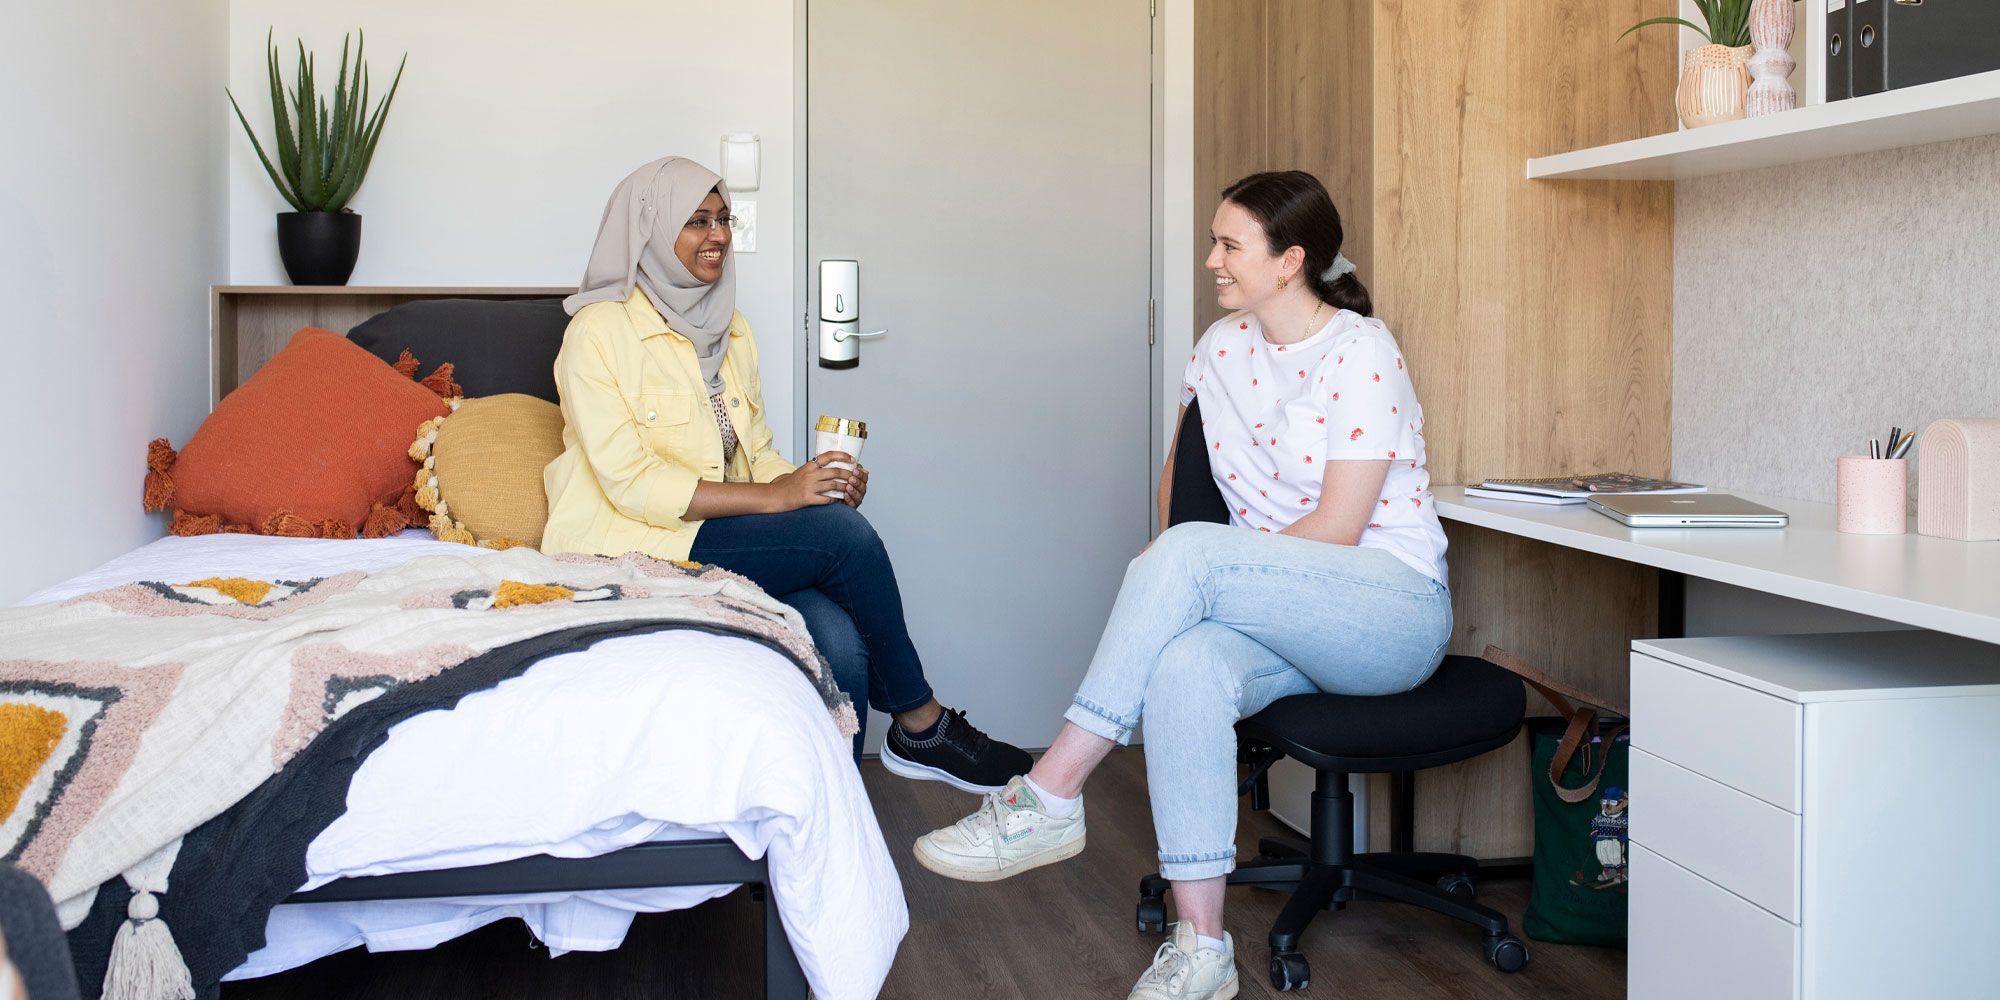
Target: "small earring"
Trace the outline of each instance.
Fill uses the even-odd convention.
[[[1284,276],[1280,276],[1277,280],[1278,288],[1282,289],[1287,287],[1288,283],[1288,278]]]

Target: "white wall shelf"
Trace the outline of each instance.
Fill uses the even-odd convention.
[[[1836,102],[1801,107],[1781,114],[1708,126],[1527,160],[1529,179],[1612,180],[1678,180],[2000,133],[2000,70],[1960,78]]]

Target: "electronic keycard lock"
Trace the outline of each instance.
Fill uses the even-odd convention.
[[[819,314],[818,363],[823,368],[846,369],[858,367],[860,339],[883,336],[888,331],[880,330],[863,333],[859,329],[859,262],[854,260],[827,259],[819,263]]]

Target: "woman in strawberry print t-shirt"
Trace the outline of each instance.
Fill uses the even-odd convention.
[[[1072,856],[1084,845],[1081,790],[1088,773],[1144,719],[1146,761],[1161,863],[1182,921],[1132,993],[1133,998],[1197,1000],[1235,993],[1234,952],[1221,927],[1225,877],[1234,868],[1237,780],[1234,723],[1284,696],[1314,691],[1385,696],[1426,681],[1439,662],[1452,627],[1443,531],[1434,512],[1425,464],[1423,419],[1406,358],[1343,255],[1340,219],[1323,186],[1308,173],[1253,174],[1227,189],[1213,219],[1210,267],[1220,305],[1234,311],[1203,334],[1187,364],[1182,407],[1198,399],[1210,470],[1230,510],[1230,524],[1187,523],[1167,529],[1130,567],[1087,675],[1052,746],[1030,773],[990,796],[979,812],[917,841],[917,859],[938,874],[987,882]],[[1171,457],[1160,482],[1160,523],[1167,524]]]

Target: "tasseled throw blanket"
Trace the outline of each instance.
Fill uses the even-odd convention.
[[[122,875],[133,895],[112,947],[103,995],[110,1000],[181,1000],[195,991],[158,902],[186,835],[256,791],[351,710],[384,696],[447,688],[452,670],[478,658],[480,683],[489,685],[521,671],[549,648],[494,668],[495,654],[551,644],[536,638],[614,634],[619,623],[658,628],[663,623],[744,636],[778,649],[802,666],[844,736],[858,729],[853,707],[833,682],[796,612],[727,571],[630,555],[615,560],[514,550],[472,558],[429,556],[375,575],[355,572],[307,580],[196,579],[129,584],[48,606],[0,611],[0,856],[42,879],[57,900],[66,928],[85,920],[99,886]]]

